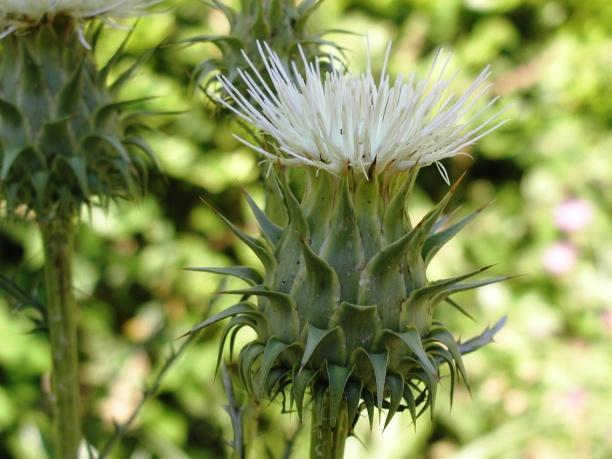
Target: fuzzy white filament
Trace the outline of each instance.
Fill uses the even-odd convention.
[[[138,16],[144,14],[146,9],[154,4],[158,3],[162,0],[0,0],[0,25],[3,29],[0,33],[0,39],[18,29],[29,27],[32,23],[36,23],[46,17],[50,18],[61,15],[71,17],[77,20],[82,20],[97,17],[105,19],[125,18]]]
[[[240,71],[240,76],[248,88],[248,96],[240,93],[225,76],[218,77],[222,86],[236,106],[220,101],[229,109],[246,121],[277,140],[281,151],[281,162],[290,165],[306,164],[337,174],[349,167],[361,169],[365,174],[374,162],[379,171],[389,168],[404,170],[418,163],[423,166],[436,163],[447,182],[447,176],[439,161],[461,153],[464,149],[505,122],[497,122],[501,111],[482,119],[482,115],[495,103],[495,98],[473,114],[473,108],[492,85],[486,81],[491,73],[486,67],[461,96],[457,96],[449,89],[457,73],[448,78],[443,77],[452,55],[438,52],[425,79],[420,79],[413,73],[406,80],[399,75],[392,83],[385,70],[390,48],[378,84],[369,67],[364,74],[355,75],[335,69],[322,79],[318,61],[308,63],[302,54],[305,70],[302,75],[293,62],[290,71],[266,44],[259,44],[259,50],[266,67],[267,76],[272,83],[271,88],[245,55],[253,73]],[[239,138],[240,141],[269,158],[278,159],[277,155]]]

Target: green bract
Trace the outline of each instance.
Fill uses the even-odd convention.
[[[118,76],[112,84],[108,83],[110,71],[122,57],[125,43],[119,48],[106,65],[99,69],[94,62],[94,52],[101,27],[93,32],[90,42],[92,50],[87,49],[81,41],[79,26],[75,20],[66,16],[38,23],[29,28],[5,37],[0,43],[0,192],[10,212],[21,206],[36,213],[37,217],[44,220],[60,212],[76,213],[82,204],[100,203],[105,206],[111,199],[136,197],[145,183],[147,163],[152,151],[139,135],[142,124],[137,113],[125,111],[140,100],[118,100],[118,91],[138,67],[137,63]]]
[[[432,282],[426,278],[427,265],[440,248],[478,214],[479,210],[444,228],[443,213],[458,184],[416,225],[410,221],[406,208],[419,167],[415,166],[409,171],[378,172],[374,164],[365,176],[363,171],[350,169],[339,175],[306,167],[309,181],[303,197],[299,200],[287,185],[284,172],[275,174],[275,193],[284,203],[286,225],[281,228],[248,198],[249,203],[260,225],[263,238],[253,238],[225,220],[234,233],[251,248],[266,269],[263,275],[247,267],[223,268],[196,268],[202,271],[236,276],[249,284],[248,288],[224,293],[243,295],[242,301],[193,328],[194,332],[224,319],[232,318],[223,331],[220,355],[228,336],[232,347],[237,330],[245,326],[254,329],[258,337],[239,352],[239,368],[244,385],[252,396],[259,400],[285,394],[301,417],[306,393],[312,394],[317,419],[329,419],[333,427],[343,412],[353,425],[361,408],[366,409],[372,422],[374,407],[388,409],[387,424],[397,411],[407,409],[414,420],[429,407],[434,407],[441,366],[450,368],[451,396],[457,379],[467,379],[461,356],[489,342],[504,321],[467,343],[458,342],[444,325],[433,321],[434,310],[445,302],[460,308],[450,297],[454,294],[506,279],[501,277],[469,281],[483,269],[452,278]]]

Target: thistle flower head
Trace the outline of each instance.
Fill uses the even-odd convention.
[[[238,277],[250,287],[221,293],[240,295],[240,302],[198,324],[191,333],[230,318],[221,338],[221,351],[228,337],[233,344],[236,332],[244,326],[254,329],[257,337],[240,350],[238,368],[244,387],[255,400],[282,398],[290,403],[284,407],[290,412],[294,403],[300,416],[309,395],[313,401],[314,420],[329,419],[332,430],[345,418],[353,427],[365,408],[371,423],[376,409],[387,408],[387,425],[397,412],[407,410],[414,422],[421,413],[434,408],[441,368],[448,367],[451,399],[457,379],[467,379],[462,356],[489,343],[504,321],[466,342],[459,342],[435,315],[450,305],[466,315],[470,315],[451,298],[454,294],[508,279],[503,276],[469,281],[489,267],[432,282],[426,270],[433,257],[448,241],[480,213],[481,208],[450,226],[444,213],[460,181],[414,226],[407,207],[420,167],[462,153],[463,149],[499,125],[499,113],[481,120],[480,116],[494,101],[475,113],[471,110],[488,89],[486,68],[462,96],[455,96],[449,89],[453,79],[443,77],[450,58],[439,52],[426,78],[397,78],[392,84],[385,70],[377,83],[370,69],[363,75],[344,74],[335,68],[323,78],[318,64],[303,57],[304,73],[294,64],[287,66],[268,46],[259,44],[259,52],[265,65],[265,75],[244,54],[252,69],[238,72],[244,92],[226,76],[219,79],[230,100],[221,101],[226,107],[264,133],[262,147],[242,141],[276,163],[267,178],[268,207],[263,211],[248,197],[263,237],[250,237],[224,218],[225,223],[260,259],[264,273],[248,267],[222,268],[199,268],[195,270]],[[304,166],[306,183],[302,194],[295,194],[284,165]]]
[[[268,158],[277,159],[288,165],[307,165],[337,174],[347,169],[361,170],[366,174],[375,163],[378,171],[394,170],[403,171],[417,164],[423,166],[436,163],[447,180],[445,172],[439,161],[463,153],[466,148],[505,122],[498,121],[501,111],[484,116],[497,99],[492,100],[479,110],[473,110],[492,84],[486,82],[491,72],[486,67],[460,97],[450,90],[456,74],[445,77],[451,56],[439,50],[426,77],[420,78],[413,74],[406,78],[399,76],[393,81],[385,70],[390,47],[378,83],[369,67],[364,74],[344,73],[336,68],[322,78],[317,60],[310,62],[302,55],[305,70],[301,73],[294,62],[288,69],[270,46],[259,44],[259,51],[265,63],[266,75],[262,75],[252,63],[250,71],[240,71],[240,77],[248,89],[247,94],[242,92],[225,76],[220,77],[221,85],[236,105],[220,100],[223,104],[241,118],[276,140],[278,151],[274,153],[239,139]]]
[[[131,108],[138,106],[144,99],[122,100],[119,92],[138,70],[143,60],[138,60],[111,80],[110,76],[124,56],[125,45],[130,34],[106,63],[99,68],[95,59],[97,40],[91,40],[91,47],[80,44],[79,39],[86,44],[79,21],[66,16],[50,17],[44,16],[39,23],[5,37],[0,43],[0,200],[10,215],[20,208],[34,212],[39,221],[48,220],[61,213],[78,214],[82,205],[99,204],[106,207],[112,201],[139,197],[146,186],[147,170],[153,152],[141,136],[145,112],[130,112]],[[127,12],[127,5],[145,4],[134,0],[109,2],[103,8],[100,1],[63,1],[25,1],[40,8],[32,8],[32,13],[61,11],[62,5],[66,14],[94,14],[95,5],[99,13],[121,7],[118,11]],[[17,1],[5,2],[0,4],[0,12],[16,11]]]
[[[147,8],[162,0],[0,0],[0,26],[4,30],[0,33],[0,37],[5,36],[15,31],[26,30],[46,19],[53,19],[57,17],[67,17],[77,21],[95,18],[101,18],[107,20],[137,16],[142,15]]]

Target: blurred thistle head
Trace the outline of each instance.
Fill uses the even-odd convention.
[[[263,237],[250,237],[225,219],[226,224],[259,257],[264,273],[247,267],[225,268],[197,268],[202,271],[235,276],[246,282],[250,287],[222,293],[242,295],[240,302],[195,326],[192,333],[224,319],[232,318],[222,333],[221,348],[228,338],[232,348],[236,331],[247,325],[257,336],[239,352],[239,373],[248,392],[257,400],[283,398],[301,414],[307,392],[314,399],[315,419],[330,419],[332,427],[343,417],[352,426],[365,408],[372,423],[374,408],[388,408],[387,424],[398,411],[408,410],[413,420],[434,406],[442,367],[449,368],[451,398],[458,378],[467,379],[461,355],[485,346],[503,325],[503,320],[468,342],[458,342],[443,321],[445,308],[452,307],[471,318],[470,314],[453,300],[452,295],[508,279],[503,276],[471,280],[489,267],[435,281],[428,279],[427,266],[442,247],[481,212],[481,208],[452,224],[444,213],[460,181],[414,226],[407,207],[419,167],[453,156],[502,123],[497,122],[499,113],[479,121],[476,128],[469,127],[493,102],[474,114],[468,113],[487,89],[488,70],[483,71],[463,96],[457,97],[447,91],[453,79],[442,78],[449,61],[439,53],[425,80],[411,75],[405,83],[400,77],[392,85],[384,69],[378,84],[369,69],[364,75],[345,74],[335,70],[323,78],[316,63],[305,62],[305,76],[293,64],[289,70],[269,47],[259,45],[270,85],[253,65],[251,74],[239,72],[248,92],[242,94],[228,78],[219,78],[235,105],[221,101],[228,109],[263,132],[262,147],[244,141],[278,166],[270,169],[268,193],[276,204],[263,211],[249,197],[249,202]],[[304,168],[307,182],[302,195],[294,193],[286,168]]]
[[[108,22],[118,19],[144,15],[150,6],[161,2],[161,0],[0,0],[0,25],[3,29],[0,33],[0,37],[16,32],[24,32],[45,22],[52,22],[59,19],[80,22],[98,18]]]
[[[274,140],[276,147],[274,153],[239,139],[269,159],[277,160],[286,165],[306,165],[338,175],[348,170],[358,171],[368,178],[374,166],[377,172],[405,171],[415,166],[437,165],[447,182],[448,177],[440,161],[464,153],[465,149],[504,123],[498,120],[502,112],[486,113],[497,100],[492,100],[473,113],[473,109],[491,87],[487,80],[491,73],[486,67],[460,97],[450,90],[455,76],[444,77],[452,55],[438,51],[426,77],[420,78],[413,74],[406,78],[399,76],[393,81],[386,72],[390,46],[378,83],[373,75],[369,63],[365,74],[345,73],[336,68],[326,75],[320,73],[318,59],[308,62],[302,53],[304,72],[300,73],[295,63],[287,66],[267,44],[258,43],[260,53],[265,65],[265,76],[253,64],[248,71],[239,70],[240,77],[247,89],[246,94],[225,76],[220,76],[221,85],[234,103],[219,99],[221,104]]]
[[[0,23],[5,27],[0,46],[0,196],[9,214],[19,209],[34,212],[38,220],[47,220],[58,214],[78,215],[81,205],[99,204],[105,206],[111,201],[139,196],[146,183],[146,170],[152,156],[151,149],[141,136],[145,124],[141,115],[147,115],[147,110],[131,111],[144,100],[120,100],[120,91],[138,70],[146,54],[119,72],[113,81],[110,76],[125,57],[125,47],[130,34],[106,63],[99,68],[95,60],[95,54],[104,25],[102,21],[90,21],[85,32],[84,21],[96,19],[107,20],[141,13],[156,1],[130,0],[0,0]]]
[[[253,67],[265,78],[267,78],[265,61],[259,50],[259,41],[267,43],[275,52],[284,65],[289,65],[292,60],[299,60],[301,53],[311,60],[318,58],[318,63],[323,71],[330,70],[330,52],[334,54],[333,59],[338,60],[337,53],[341,48],[325,37],[326,31],[312,32],[308,22],[322,1],[304,0],[240,0],[240,9],[233,9],[220,0],[213,0],[212,5],[227,18],[230,29],[228,35],[201,35],[186,40],[187,43],[209,43],[217,47],[222,56],[207,59],[196,68],[194,78],[197,84],[202,86],[206,94],[224,95],[217,92],[214,75],[221,73],[246,96],[248,89],[240,77],[240,71]],[[232,103],[230,98],[225,102]]]

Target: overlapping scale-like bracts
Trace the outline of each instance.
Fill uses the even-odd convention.
[[[353,425],[360,410],[366,409],[372,422],[374,408],[387,408],[387,424],[399,410],[408,410],[413,420],[434,405],[442,366],[449,366],[451,382],[451,398],[457,378],[468,382],[461,355],[489,343],[503,322],[462,344],[441,324],[433,321],[434,310],[444,302],[461,309],[450,297],[455,293],[507,279],[503,276],[467,282],[486,268],[452,278],[431,282],[426,278],[427,265],[439,249],[479,213],[480,209],[452,225],[443,227],[443,213],[459,182],[454,185],[443,199],[415,226],[411,222],[405,208],[419,168],[381,179],[373,166],[366,177],[359,171],[336,176],[324,171],[309,170],[309,182],[304,196],[298,199],[287,184],[283,170],[274,175],[273,197],[284,203],[283,228],[271,219],[246,196],[261,228],[262,238],[253,238],[220,216],[238,237],[247,244],[260,260],[266,272],[262,275],[248,267],[193,269],[238,277],[248,284],[246,288],[223,293],[240,294],[243,300],[193,328],[191,334],[224,319],[231,319],[223,331],[219,359],[227,340],[233,345],[237,331],[245,326],[254,329],[258,337],[240,350],[238,367],[246,390],[256,399],[273,399],[282,393],[301,416],[307,393],[313,399],[319,419],[330,418],[332,427],[342,415]]]
[[[143,123],[139,113],[128,110],[141,100],[119,100],[118,92],[139,66],[139,61],[120,74],[111,84],[108,80],[112,69],[122,58],[124,45],[120,46],[104,67],[98,68],[94,60],[95,49],[101,29],[93,30],[89,40],[93,50],[88,49],[78,42],[79,26],[73,19],[66,17],[36,25],[24,33],[8,35],[0,43],[0,191],[9,211],[24,207],[35,212],[38,218],[48,219],[60,211],[78,212],[81,205],[94,203],[106,205],[110,200],[138,196],[146,181],[146,171],[153,152],[140,135]]]

